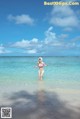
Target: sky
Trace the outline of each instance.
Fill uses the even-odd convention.
[[[44,4],[44,0],[0,0],[0,56],[80,56],[80,5],[70,6],[71,5],[61,6],[56,5],[50,6],[45,6]],[[45,1],[49,1],[51,0],[47,0]],[[68,1],[70,0],[66,0],[64,1]],[[53,0],[54,3],[55,0]]]

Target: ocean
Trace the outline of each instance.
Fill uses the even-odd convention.
[[[43,61],[48,65],[44,68],[45,72],[44,75],[43,80],[48,87],[57,88],[64,87],[62,88],[68,87],[68,89],[71,88],[76,89],[80,89],[80,57],[43,57]],[[35,68],[35,65],[36,67],[38,61],[38,57],[0,57],[0,88],[2,85],[3,89],[6,85],[12,86],[12,84],[18,85],[22,85],[27,84],[27,82],[31,84],[35,84],[38,79],[38,68]]]
[[[54,86],[56,82],[57,83],[62,83],[67,84],[67,83],[69,84],[70,82],[70,87],[72,87],[73,86],[73,88],[79,88],[78,85],[80,81],[80,57],[43,57],[43,61],[48,65],[44,68],[45,71],[43,80],[47,83],[48,83]],[[38,80],[38,68],[35,68],[36,64],[37,66],[38,57],[12,57],[8,56],[10,57],[0,57],[0,85],[3,81],[4,85],[6,81],[11,82],[11,81],[17,83],[17,81],[21,82],[21,83],[25,81],[25,82],[29,81],[27,82],[33,83]],[[77,86],[77,87],[72,85],[74,85],[74,82]]]
[[[80,57],[43,57],[43,61],[48,65],[44,68],[45,71],[43,79],[45,85],[47,85],[46,87],[53,89],[58,88],[78,89],[79,91],[80,87]],[[24,84],[26,85],[28,84],[37,86],[36,80],[37,82],[38,80],[38,68],[35,68],[36,64],[37,66],[38,57],[0,57],[0,87],[4,87],[3,88],[7,86],[15,86],[9,90],[14,90],[16,84],[18,86],[15,88],[20,88],[22,86],[23,90],[24,88]],[[31,88],[35,89],[35,88],[31,86]]]

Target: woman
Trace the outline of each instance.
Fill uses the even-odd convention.
[[[42,57],[39,57],[37,65],[39,68],[39,78],[41,81],[44,73],[44,71],[43,67],[46,66],[47,66],[43,61]]]

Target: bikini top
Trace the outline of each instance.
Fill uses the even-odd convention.
[[[43,63],[44,62],[38,64],[39,69],[40,68],[42,68],[46,65]]]

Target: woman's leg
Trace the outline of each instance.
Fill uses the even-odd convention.
[[[39,78],[41,81],[44,73],[44,70],[39,70]]]
[[[44,74],[44,70],[42,70],[41,75],[42,78]]]
[[[40,70],[38,71],[39,75],[39,80],[41,80],[41,71]]]

